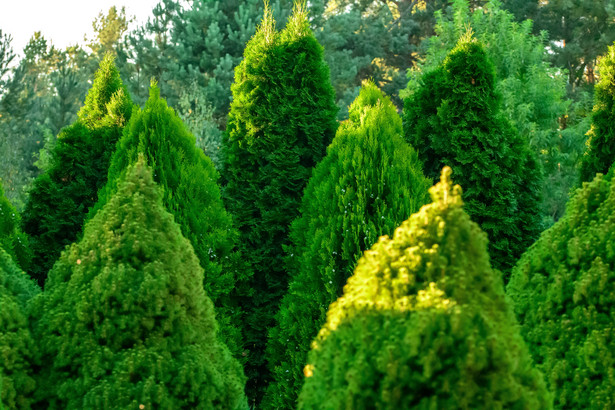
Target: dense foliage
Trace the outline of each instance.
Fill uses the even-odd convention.
[[[305,371],[306,380],[299,399],[299,409],[380,408],[390,409],[413,408],[550,408],[550,399],[542,375],[535,369],[506,300],[500,274],[490,267],[486,236],[462,209],[461,189],[451,183],[451,169],[443,169],[441,182],[430,189],[433,203],[424,207],[396,229],[392,239],[384,235],[361,259],[344,289],[344,295],[329,307],[326,323],[313,343]]]
[[[232,226],[231,218],[224,208],[217,183],[219,176],[212,163],[195,145],[195,140],[175,113],[160,96],[160,91],[154,83],[150,91],[150,97],[143,110],[135,110],[114,153],[109,167],[107,185],[99,192],[99,200],[90,212],[90,218],[112,198],[118,188],[118,182],[130,164],[136,161],[140,153],[152,168],[155,180],[162,188],[164,207],[173,215],[183,234],[191,243],[205,273],[204,284],[208,297],[216,304],[223,339],[235,355],[241,348],[237,301],[228,300],[237,280],[236,272],[231,269],[232,248],[237,235]]]
[[[423,176],[417,154],[404,140],[401,120],[392,102],[372,83],[365,83],[360,94],[350,108],[350,119],[341,124],[325,158],[316,166],[306,188],[302,201],[300,217],[293,222],[290,233],[292,244],[288,264],[290,285],[276,317],[276,325],[269,334],[268,362],[275,379],[269,386],[263,405],[269,408],[293,408],[303,383],[302,369],[306,362],[310,344],[325,321],[326,308],[339,296],[358,259],[381,235],[390,234],[404,220],[426,202],[430,181]]]
[[[592,117],[592,125],[588,134],[587,149],[580,163],[580,178],[581,182],[591,181],[597,173],[606,174],[615,159],[615,44],[608,48],[607,53],[599,60],[598,69],[601,78],[595,87],[595,102]]]
[[[249,294],[242,300],[247,312],[245,327],[245,341],[249,353],[246,371],[249,379],[249,392],[251,399],[259,401],[268,378],[264,355],[267,333],[287,286],[288,281],[283,259],[283,247],[289,244],[288,235],[290,224],[298,215],[302,193],[314,167],[324,156],[326,147],[332,140],[337,126],[334,93],[329,80],[329,70],[323,59],[323,51],[309,28],[306,11],[301,5],[297,5],[285,29],[277,32],[271,11],[267,10],[258,30],[246,47],[243,62],[236,68],[233,96],[224,143],[225,170],[223,174],[228,182],[225,188],[226,202],[240,232],[242,253],[253,274],[249,284]]]
[[[21,232],[20,225],[20,217],[17,211],[5,196],[0,183],[0,248],[9,253],[15,261],[23,270],[29,267],[32,255],[30,250],[27,236]]]
[[[467,212],[489,236],[489,250],[495,268],[508,272],[516,260],[537,237],[540,232],[541,222],[540,214],[542,170],[527,141],[520,136],[500,111],[500,97],[495,88],[495,75],[494,68],[481,43],[477,41],[468,33],[461,38],[456,46],[447,56],[442,64],[422,76],[420,85],[405,101],[405,117],[406,137],[412,146],[416,148],[423,163],[426,176],[434,178],[439,169],[445,165],[451,166],[456,173],[458,181],[467,188],[464,194]]]
[[[113,61],[113,57],[109,54],[102,62],[75,122],[62,130],[50,155],[48,169],[34,181],[22,218],[23,229],[31,238],[33,261],[29,272],[42,286],[48,272],[66,245],[75,241],[80,233],[89,208],[96,203],[97,192],[105,183],[110,159],[123,128],[131,114],[133,106]]]
[[[613,372],[615,365],[615,336],[613,332],[613,318],[615,314],[615,291],[612,286],[615,279],[615,185],[612,181],[612,171],[608,178],[600,175],[577,191],[569,202],[565,216],[542,235],[535,245],[526,252],[513,270],[507,292],[514,303],[517,316],[522,326],[522,332],[539,367],[544,373],[550,389],[555,393],[555,404],[557,408],[608,408],[615,406],[615,376]]]
[[[213,304],[203,290],[203,271],[189,241],[183,237],[171,214],[163,208],[161,192],[153,181],[151,172],[142,157],[135,165],[128,168],[125,178],[119,182],[117,192],[85,227],[83,239],[66,250],[49,275],[46,291],[33,302],[34,317],[38,317],[35,332],[46,367],[38,374],[37,399],[51,408],[73,409],[132,408],[219,408],[233,409],[245,406],[242,371],[239,364],[217,337],[217,327]]]

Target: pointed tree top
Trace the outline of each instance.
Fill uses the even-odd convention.
[[[453,185],[452,177],[452,170],[449,166],[445,166],[442,171],[440,182],[429,189],[430,195],[434,204],[437,204],[442,207],[463,207],[462,192],[462,188],[458,185]]]
[[[269,0],[264,0],[263,18],[257,28],[255,35],[262,34],[264,37],[266,43],[271,43],[275,37],[276,31],[275,27],[277,25],[273,16],[273,12],[269,3]]]
[[[307,5],[305,0],[296,0],[294,3],[292,15],[289,18],[286,26],[284,30],[288,37],[289,38],[296,38],[304,36],[311,34],[311,30],[309,24]]]
[[[349,118],[352,123],[358,126],[362,124],[367,116],[374,115],[377,113],[371,108],[378,107],[386,111],[388,115],[388,120],[393,120],[395,127],[399,126],[401,131],[401,119],[397,113],[396,109],[389,97],[384,94],[375,84],[372,80],[363,80],[361,91],[349,108]]]

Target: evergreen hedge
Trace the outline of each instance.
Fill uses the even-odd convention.
[[[360,259],[354,273],[344,288],[344,295],[330,306],[326,323],[313,343],[305,370],[306,380],[299,398],[299,409],[351,409],[468,408],[474,409],[513,408],[538,409],[551,407],[551,399],[541,374],[535,369],[506,298],[499,273],[491,268],[487,251],[487,237],[462,208],[461,188],[452,185],[450,168],[445,167],[439,184],[430,189],[433,203],[423,207],[395,230],[393,238],[383,237]]]
[[[600,174],[577,190],[568,203],[565,215],[552,227],[543,233],[539,240],[524,254],[512,272],[507,292],[513,302],[525,338],[535,361],[544,374],[550,389],[555,393],[555,408],[598,409],[615,407],[615,334],[613,326],[615,315],[615,207],[615,187],[612,168],[607,178]]]
[[[422,84],[405,101],[404,116],[406,136],[409,142],[419,153],[427,177],[435,178],[443,166],[451,166],[459,183],[466,188],[464,192],[465,209],[473,220],[479,224],[489,237],[489,250],[494,266],[507,275],[518,258],[537,237],[541,231],[541,218],[540,214],[542,182],[542,171],[535,154],[531,151],[527,141],[520,137],[500,111],[500,97],[495,90],[495,73],[493,65],[479,42],[473,39],[470,32],[463,36],[439,67],[422,75]]]
[[[60,132],[57,142],[50,153],[50,162],[47,170],[35,179],[29,193],[29,198],[22,215],[23,230],[30,236],[33,259],[29,273],[42,286],[49,270],[60,255],[65,246],[77,240],[80,233],[89,208],[96,203],[98,190],[104,185],[111,155],[126,123],[132,113],[133,105],[115,66],[111,55],[107,55],[101,62],[85,101],[85,105],[79,111],[77,121]]]
[[[303,196],[300,217],[292,223],[290,235],[292,245],[289,250],[288,267],[290,278],[289,290],[281,302],[281,308],[276,317],[276,326],[269,332],[267,359],[275,379],[269,386],[263,404],[265,408],[294,408],[304,379],[302,369],[306,362],[310,344],[325,321],[326,308],[338,298],[359,257],[382,235],[391,234],[398,225],[427,201],[427,191],[431,183],[423,175],[417,154],[403,139],[402,123],[394,105],[372,82],[365,83],[358,97],[350,107],[350,119],[340,126],[326,156],[314,169]]]
[[[323,59],[323,50],[311,32],[305,7],[297,3],[285,29],[277,33],[271,11],[267,6],[263,19],[255,34],[246,46],[243,60],[235,70],[235,82],[232,87],[233,97],[223,146],[225,189],[225,200],[240,232],[240,247],[247,266],[253,273],[245,289],[244,305],[247,312],[244,329],[247,357],[248,392],[253,401],[260,401],[269,377],[264,354],[268,329],[274,325],[274,316],[288,283],[284,260],[284,247],[290,244],[288,235],[291,222],[298,216],[301,197],[313,168],[324,156],[327,146],[335,136],[337,107],[334,102],[334,91],[330,83],[329,70]]]
[[[203,289],[203,271],[189,241],[183,237],[171,214],[164,209],[161,192],[152,179],[152,174],[143,158],[129,168],[116,193],[85,227],[83,239],[66,250],[50,272],[45,292],[34,300],[32,310],[37,318],[35,335],[40,342],[44,367],[39,374],[38,403],[53,409],[158,408],[216,408],[235,409],[246,405],[243,389],[244,379],[240,365],[218,339],[213,305]]]

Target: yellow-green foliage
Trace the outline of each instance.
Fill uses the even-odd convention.
[[[542,235],[540,239],[526,252],[513,270],[507,292],[514,303],[514,308],[533,357],[545,376],[550,389],[555,393],[555,406],[564,409],[600,409],[615,408],[615,187],[611,171],[607,177],[600,175],[577,191],[569,202],[564,217]]]
[[[240,365],[218,339],[213,305],[203,288],[203,271],[189,241],[183,237],[171,214],[163,208],[161,192],[154,182],[142,156],[135,165],[129,167],[126,176],[119,183],[117,192],[85,227],[83,239],[66,250],[50,272],[45,292],[33,300],[32,313],[36,320],[35,333],[41,349],[43,369],[38,373],[37,403],[41,408],[64,409],[138,409],[141,404],[146,409],[158,408],[167,409],[235,409],[246,405],[243,389],[244,378]]]
[[[325,325],[314,342],[304,371],[307,377],[299,399],[299,409],[386,409],[509,408],[534,409],[551,408],[550,397],[541,374],[533,368],[531,359],[506,300],[500,275],[490,267],[486,236],[462,209],[461,188],[452,185],[450,168],[445,167],[440,183],[430,189],[433,203],[424,207],[397,228],[392,239],[384,235],[361,259],[344,289],[344,295],[330,306]]]

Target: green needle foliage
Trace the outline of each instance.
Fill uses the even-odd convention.
[[[289,260],[290,289],[282,301],[280,310],[276,317],[277,325],[269,334],[268,359],[275,381],[270,384],[263,405],[267,408],[294,408],[304,379],[302,369],[306,362],[310,344],[326,320],[326,308],[338,298],[359,257],[382,235],[391,234],[398,225],[427,201],[427,191],[431,183],[423,175],[417,154],[403,139],[402,123],[394,105],[373,83],[367,82],[350,109],[350,119],[341,125],[323,160],[316,167],[305,191],[301,208],[301,216],[293,222],[290,235],[292,243]]]
[[[65,246],[75,241],[80,233],[89,208],[96,203],[98,190],[105,184],[110,159],[123,128],[132,113],[133,105],[121,80],[110,54],[103,59],[95,76],[93,84],[86,97],[85,104],[79,112],[77,121],[60,132],[58,140],[50,154],[48,169],[35,180],[29,194],[29,198],[22,216],[23,230],[30,236],[33,260],[29,273],[42,285],[50,268],[60,255]]]
[[[592,181],[597,173],[606,174],[615,158],[615,44],[608,48],[607,53],[599,60],[598,69],[601,78],[595,87],[595,101],[592,116],[592,125],[588,134],[587,149],[580,163],[580,182]]]
[[[135,162],[141,153],[153,171],[154,179],[162,188],[164,207],[173,215],[183,234],[191,243],[205,273],[204,284],[206,292],[216,306],[223,339],[235,355],[240,351],[239,307],[230,300],[237,278],[234,270],[230,269],[233,256],[231,252],[237,235],[233,229],[230,215],[225,210],[217,182],[219,177],[212,162],[195,144],[195,140],[177,115],[160,96],[160,92],[155,82],[150,89],[150,96],[143,110],[135,110],[111,160],[108,173],[108,184],[100,191],[98,202],[89,214],[92,218],[117,192],[118,184],[130,164]]]
[[[513,270],[507,292],[514,303],[516,313],[521,325],[521,329],[536,363],[545,375],[550,389],[555,393],[555,407],[565,409],[603,409],[615,407],[615,356],[615,335],[613,331],[613,319],[615,315],[615,206],[615,185],[612,181],[613,169],[607,177],[600,175],[576,191],[569,203],[564,217],[542,235],[540,239],[526,252]]]
[[[322,159],[337,127],[334,92],[329,80],[329,70],[323,59],[323,50],[310,30],[305,6],[298,3],[284,30],[277,33],[270,8],[265,9],[265,15],[256,33],[246,46],[243,62],[235,69],[235,82],[232,87],[233,96],[224,143],[224,176],[227,182],[225,189],[226,202],[240,232],[240,244],[246,263],[253,271],[244,301],[247,311],[245,339],[249,355],[247,364],[248,386],[250,398],[259,402],[269,377],[264,354],[268,329],[274,325],[274,315],[287,288],[288,278],[284,262],[284,246],[289,245],[288,235],[291,222],[298,216],[303,191],[315,165]]]
[[[533,368],[531,358],[518,330],[513,314],[506,300],[500,275],[491,268],[487,251],[487,237],[462,209],[461,188],[452,185],[450,168],[445,167],[439,184],[430,189],[433,203],[424,207],[396,229],[393,238],[383,237],[360,259],[354,273],[344,288],[344,295],[331,305],[327,314],[327,322],[313,343],[305,373],[307,377],[299,399],[299,409],[351,409],[468,408],[476,409],[511,408],[540,409],[552,407],[542,374]]]
[[[117,192],[85,227],[83,239],[66,250],[50,272],[46,292],[34,300],[33,312],[41,317],[36,326],[36,335],[41,340],[42,362],[47,365],[40,374],[39,403],[50,408],[73,409],[140,408],[160,408],[235,409],[246,405],[243,389],[244,379],[240,365],[218,339],[213,305],[203,289],[203,271],[189,241],[183,237],[171,214],[164,209],[161,192],[153,181],[151,172],[142,157],[135,165],[128,168],[126,176],[119,184]]]
[[[29,409],[32,403],[32,398],[36,385],[33,377],[33,366],[36,354],[36,346],[29,329],[26,311],[26,302],[40,290],[17,266],[10,255],[0,247],[0,409],[3,405],[10,409]]]
[[[500,111],[500,96],[495,90],[495,74],[493,65],[479,42],[472,38],[472,32],[467,32],[439,66],[423,75],[422,84],[405,100],[405,130],[408,141],[419,153],[427,177],[436,178],[439,171],[445,165],[453,167],[459,183],[468,188],[464,193],[465,209],[474,221],[487,233],[489,240],[489,250],[494,267],[508,273],[517,259],[538,236],[541,230],[541,218],[540,214],[542,171],[534,153],[530,149],[527,141],[519,136]]]
[[[30,249],[29,249],[27,236],[20,231],[20,217],[17,211],[5,196],[2,185],[0,183],[0,247],[10,254],[18,265],[23,269],[28,269],[32,256]]]

